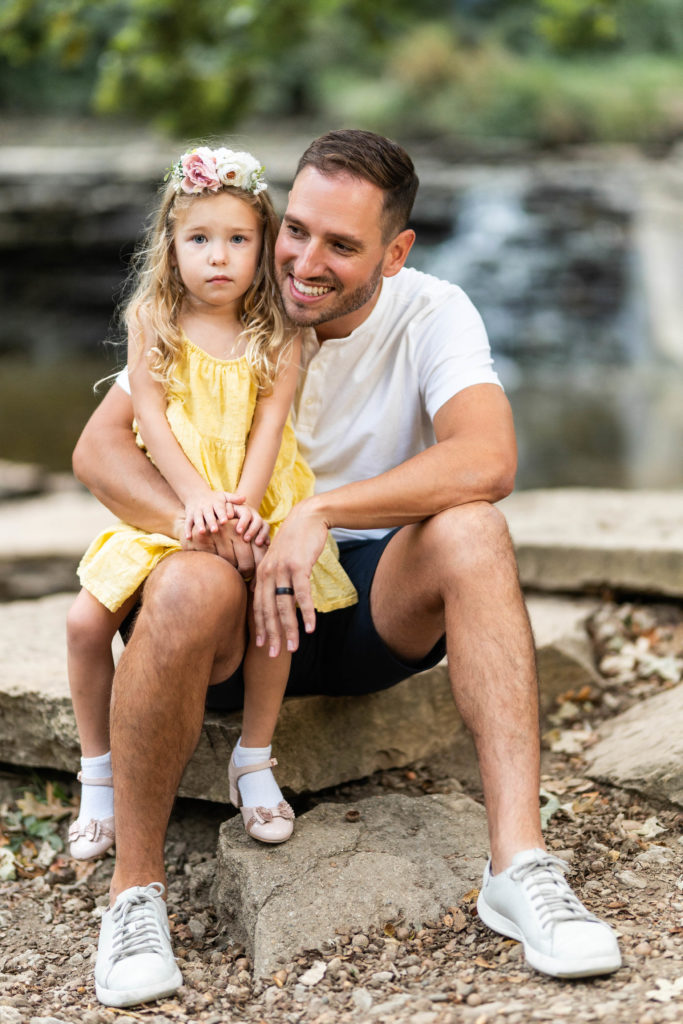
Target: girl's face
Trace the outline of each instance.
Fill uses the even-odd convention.
[[[194,199],[187,208],[179,213],[174,230],[174,252],[172,258],[185,287],[187,303],[195,307],[208,306],[234,312],[235,317],[239,317],[240,301],[255,277],[260,255],[263,229],[257,211],[243,200],[227,191]]]

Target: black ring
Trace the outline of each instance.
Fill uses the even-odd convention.
[[[275,592],[276,595],[286,595],[293,596],[295,592],[293,588],[289,586],[283,587],[276,587]]]

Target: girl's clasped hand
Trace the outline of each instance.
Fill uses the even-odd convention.
[[[214,534],[219,532],[221,527],[232,520],[236,520],[235,529],[244,541],[265,549],[269,542],[270,527],[256,509],[248,504],[243,496],[226,491],[212,491],[207,495],[203,493],[195,498],[190,495],[185,506],[185,536],[188,541],[205,536],[208,532]]]

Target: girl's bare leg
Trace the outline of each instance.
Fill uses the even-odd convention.
[[[84,588],[78,595],[67,616],[67,658],[69,682],[83,756],[90,759],[109,752],[109,719],[114,665],[111,646],[114,635],[135,602],[136,595],[130,598],[115,612],[111,612]]]
[[[257,648],[253,640],[255,633],[251,601],[250,599],[248,618],[250,637],[245,655],[243,669],[245,692],[241,744],[244,748],[255,747],[265,747],[270,745],[286,688],[292,657],[285,651],[276,658],[269,657],[266,648]]]
[[[233,752],[231,772],[238,788],[245,824],[250,835],[264,842],[282,842],[290,837],[292,829],[293,813],[285,801],[269,766],[245,773],[235,779],[235,765],[237,770],[267,763],[271,756],[271,742],[288,679],[291,657],[286,651],[275,658],[270,658],[265,648],[256,648],[254,641],[249,639],[243,669],[245,692],[242,734]],[[248,618],[250,637],[255,636],[250,602]],[[264,809],[276,813],[272,820],[262,820]]]

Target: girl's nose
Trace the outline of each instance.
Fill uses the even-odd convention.
[[[227,258],[226,252],[226,248],[223,243],[217,242],[212,246],[210,254],[210,262],[213,264],[218,264],[225,263]]]

